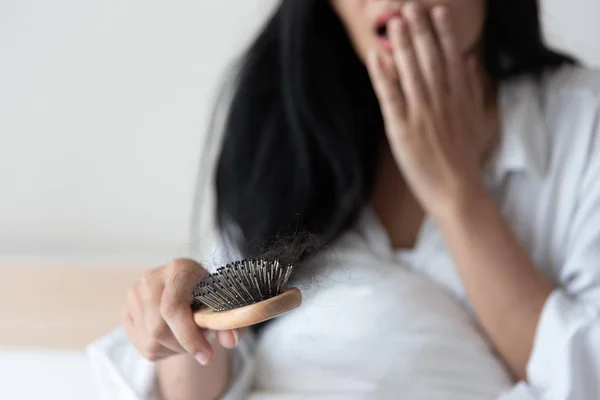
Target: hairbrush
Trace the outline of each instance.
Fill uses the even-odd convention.
[[[279,316],[300,306],[302,299],[301,291],[296,288],[284,288],[291,274],[293,265],[282,265],[278,259],[262,259],[249,259],[233,262],[217,269],[215,273],[209,274],[198,283],[192,294],[195,300],[194,309],[194,321],[200,327],[213,330],[222,330],[235,329],[250,326]]]

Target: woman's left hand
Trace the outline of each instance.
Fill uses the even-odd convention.
[[[483,186],[480,170],[483,149],[489,138],[485,131],[485,114],[483,84],[473,55],[467,61],[460,51],[449,11],[446,7],[438,6],[431,10],[429,18],[423,8],[411,1],[404,9],[405,18],[393,19],[388,26],[388,33],[392,43],[394,64],[397,74],[386,71],[376,51],[370,52],[368,66],[372,82],[381,106],[389,144],[397,164],[413,194],[427,213],[431,215],[440,215],[463,205],[464,200],[471,201],[472,197],[481,195]]]

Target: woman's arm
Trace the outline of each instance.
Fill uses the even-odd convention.
[[[145,359],[157,363],[157,384],[163,400],[206,399],[214,399],[224,392],[229,380],[227,353],[222,348],[235,348],[245,330],[206,331],[198,327],[193,319],[192,303],[193,299],[191,291],[207,272],[200,264],[188,259],[178,259],[165,266],[148,271],[142,276],[141,280],[130,288],[123,311],[124,329],[131,343]],[[213,335],[212,343],[207,342],[207,336]]]
[[[409,1],[404,8],[405,17],[391,21],[388,28],[398,78],[386,70],[377,52],[371,53],[368,66],[373,85],[378,96],[386,125],[386,134],[393,154],[407,184],[425,211],[434,218],[444,234],[448,246],[459,269],[469,297],[484,328],[517,376],[524,377],[536,326],[542,307],[552,289],[529,259],[527,254],[512,233],[485,189],[480,172],[481,154],[493,130],[485,99],[484,80],[474,54],[466,61],[458,42],[457,28],[448,7],[438,6],[427,12],[418,4]]]
[[[203,366],[193,357],[188,354],[176,355],[158,362],[156,367],[157,375],[157,386],[160,400],[211,400],[219,398],[226,392],[230,376],[227,350],[213,342],[214,357],[210,365]]]
[[[569,236],[564,248],[564,261],[560,268],[560,288],[552,288],[529,258],[489,197],[482,195],[472,197],[453,213],[436,219],[444,235],[445,241],[454,259],[470,300],[481,324],[513,371],[522,379],[526,378],[530,387],[544,398],[569,399],[574,400],[600,398],[600,133],[600,112],[597,113],[594,142],[580,188],[576,194],[578,207],[570,223]]]
[[[484,192],[455,211],[436,220],[455,263],[470,301],[481,325],[518,379],[525,379],[527,362],[531,353],[538,320],[545,303],[554,288],[537,269],[511,230],[491,197]]]
[[[398,166],[413,195],[440,228],[466,288],[467,294],[484,329],[516,375],[528,379],[529,384],[545,398],[574,400],[600,398],[600,117],[596,113],[595,140],[578,195],[578,210],[569,225],[569,243],[562,250],[566,261],[562,266],[560,288],[553,288],[533,264],[485,189],[480,170],[481,156],[491,130],[486,108],[484,78],[474,56],[465,57],[458,45],[458,30],[448,8],[435,6],[428,17],[417,2],[406,2],[403,17],[389,21],[388,32],[391,40],[395,74],[387,71],[377,50],[370,53],[368,68],[386,125],[386,135]]]
[[[214,339],[209,340],[214,349],[213,363],[206,367],[201,367],[197,361],[189,355],[174,355],[161,361],[150,362],[142,357],[130,341],[124,330],[120,327],[86,346],[86,352],[90,360],[98,399],[111,400],[119,398],[142,400],[196,399],[220,398],[222,400],[239,400],[247,398],[250,392],[255,372],[255,363],[253,355],[254,339],[250,333],[244,334],[235,348],[226,352],[221,345],[216,345]]]

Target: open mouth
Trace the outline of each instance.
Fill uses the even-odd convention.
[[[375,32],[377,37],[377,40],[381,46],[385,51],[390,52],[392,51],[392,46],[390,38],[388,36],[388,30],[387,23],[383,23],[375,28]]]
[[[378,37],[383,38],[387,38],[387,24],[385,24],[376,28],[376,33]]]
[[[388,22],[394,18],[398,18],[402,16],[402,12],[399,10],[390,10],[383,13],[379,17],[375,22],[374,27],[375,33],[379,42],[383,48],[387,51],[392,51],[392,47],[390,39],[388,33]]]

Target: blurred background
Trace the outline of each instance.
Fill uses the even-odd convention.
[[[197,174],[215,96],[228,68],[278,2],[274,0],[90,0],[0,0],[0,324],[0,399],[93,399],[91,371],[83,352],[84,345],[119,324],[119,310],[126,288],[146,269],[166,263],[174,257],[189,255],[188,233]],[[550,43],[573,54],[590,66],[600,66],[600,3],[596,0],[542,0],[545,31]],[[210,202],[204,202],[203,232],[210,232]]]

